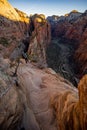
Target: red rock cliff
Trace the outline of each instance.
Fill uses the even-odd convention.
[[[26,14],[22,12],[17,10],[18,9],[15,9],[9,4],[7,0],[0,0],[0,51],[3,55],[8,56],[18,44],[19,41],[23,39],[22,38],[26,35],[24,33],[26,32],[28,27],[29,21],[29,19]]]
[[[84,23],[83,31],[81,37],[80,45],[79,46],[77,50],[76,51],[75,57],[77,62],[79,65],[79,70],[84,74],[87,69],[87,11],[84,12],[86,13],[84,13],[82,18],[80,20],[80,25],[78,26],[82,26]]]
[[[52,24],[52,33],[53,37],[58,38],[63,40],[63,42],[74,44],[72,45],[76,48],[74,57],[75,57],[76,64],[78,65],[79,70],[79,74],[82,75],[87,68],[87,11],[83,12],[85,13],[73,12],[72,12],[64,16],[59,17],[55,22],[52,22],[55,24]]]
[[[50,26],[45,17],[43,14],[37,15],[37,14],[29,18],[26,14],[19,10],[14,8],[9,4],[7,0],[2,1],[2,0],[0,2],[0,36],[0,46],[1,50],[0,50],[3,56],[8,57],[12,53],[15,48],[17,48],[20,43],[20,41],[22,42],[24,38],[25,40],[27,35],[27,44],[29,44],[28,48],[27,48],[30,60],[36,62],[40,64],[39,66],[43,64],[43,66],[46,65],[46,48],[50,41]],[[6,53],[3,52],[5,51]],[[26,44],[25,42],[24,44]]]
[[[29,51],[28,49],[29,56],[31,61],[33,61],[37,62],[42,65],[43,63],[43,66],[46,65],[46,49],[49,43],[50,43],[50,38],[51,40],[50,35],[51,37],[50,32],[50,26],[46,19],[45,20],[45,16],[43,14],[37,15],[39,14],[36,14],[29,19],[31,19],[30,22],[29,28],[30,40]]]

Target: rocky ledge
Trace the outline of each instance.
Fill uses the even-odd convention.
[[[63,21],[64,19],[57,21],[60,18],[56,16],[52,17],[55,19],[51,26],[52,32],[54,26],[54,32],[50,35],[51,31],[49,22],[45,18],[44,14],[36,14],[28,18],[26,14],[18,10],[13,8],[6,0],[1,0],[0,3],[1,7],[0,10],[0,27],[1,31],[0,38],[0,130],[61,130],[86,130],[87,128],[87,71],[83,74],[80,72],[78,72],[85,76],[79,81],[79,85],[77,81],[77,88],[66,79],[75,80],[73,65],[69,64],[72,58],[74,53],[77,54],[77,62],[80,61],[79,64],[81,64],[81,60],[85,61],[82,65],[81,69],[85,70],[86,66],[86,56],[84,59],[84,54],[86,55],[86,18],[86,12],[82,14],[75,11],[65,16],[66,18],[65,22]],[[54,71],[50,68],[47,68],[47,58],[46,52],[48,47],[49,49],[49,56],[53,56],[50,60],[48,65],[52,63]],[[82,55],[81,45],[82,41],[85,48],[85,52]],[[78,23],[81,26],[79,34],[74,26],[78,29]],[[66,77],[70,78],[64,79],[61,75]],[[55,29],[60,29],[59,27],[63,27],[59,31]],[[58,71],[56,74],[56,70],[60,70],[60,75]],[[7,41],[7,37],[12,42]],[[12,35],[16,37],[12,39]],[[55,59],[55,65],[54,63],[53,58]],[[54,40],[53,37],[54,33],[55,35]],[[63,25],[62,21],[66,24]],[[80,36],[82,32],[82,38]],[[77,44],[79,45],[77,50]],[[81,39],[81,43],[79,42]],[[54,53],[50,53],[52,51]]]
[[[77,89],[70,83],[59,75],[57,74],[51,69],[50,68],[41,70],[29,63],[25,63],[21,62],[18,68],[17,75],[16,77],[12,77],[11,75],[14,70],[13,66],[10,70],[9,67],[9,60],[5,60],[1,59],[3,65],[7,65],[7,68],[4,73],[4,71],[0,70],[0,129],[3,130],[33,130],[41,130],[39,129],[48,130],[65,130],[69,129],[74,130],[72,129],[78,130],[82,129],[86,130],[87,126],[87,100],[86,102],[87,94],[87,81],[87,75],[84,76],[80,82]]]

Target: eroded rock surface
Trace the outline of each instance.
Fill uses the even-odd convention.
[[[29,28],[30,42],[28,52],[30,60],[38,63],[39,67],[41,66],[43,67],[47,66],[46,59],[46,49],[50,42],[51,38],[50,29],[50,25],[45,18],[46,17],[42,14],[38,15],[40,14],[36,14],[32,16],[31,15],[30,20]]]
[[[2,33],[0,35],[0,52],[1,50],[0,59],[0,130],[87,130],[87,100],[86,102],[87,95],[87,75],[84,76],[80,82],[77,89],[71,83],[49,68],[42,69],[38,69],[37,66],[42,68],[46,67],[46,49],[50,41],[50,25],[46,20],[43,14],[38,15],[38,14],[30,17],[30,22],[27,23],[28,18],[25,13],[13,8],[6,0],[0,0],[1,10],[0,15],[0,29]],[[59,20],[61,30],[57,30],[58,36],[62,36],[63,40],[66,39],[65,44],[67,40],[74,40],[76,44],[77,39],[81,49],[82,44],[79,43],[79,41],[83,36],[83,40],[81,42],[85,41],[83,45],[85,45],[82,49],[86,48],[86,16],[87,13],[83,14],[74,11],[64,17],[59,18],[56,16],[53,17],[57,25],[57,20]],[[58,64],[58,67],[62,67],[63,71],[72,73],[69,65],[67,70],[67,66],[68,60],[69,52],[68,48],[64,47],[64,43],[63,45],[56,45],[59,46],[58,55],[60,50],[64,51],[68,53],[68,55],[63,52],[60,56],[64,58],[64,62],[63,66]],[[83,55],[81,50],[78,48],[77,52],[77,56],[79,61],[84,61],[82,65],[82,69],[86,68],[86,56],[84,59],[84,54],[86,55],[86,51]],[[26,53],[30,54],[29,55],[29,59],[25,63],[26,57]],[[78,22],[81,28],[79,32],[77,32],[78,28]],[[62,21],[66,19],[66,23],[63,25]],[[6,38],[9,38],[11,45],[7,43],[9,43]],[[81,21],[78,20],[79,16],[81,19]],[[77,27],[76,31],[73,26]],[[16,38],[12,38],[12,34]],[[10,55],[10,59],[8,59],[8,55]],[[73,74],[70,78],[74,78]],[[82,32],[82,37],[80,36]],[[8,31],[8,27],[10,28]],[[23,38],[23,40],[20,39]],[[67,25],[68,22],[68,27]]]
[[[86,112],[87,110],[87,105],[85,95],[86,97],[86,91],[87,85],[86,81],[87,79],[87,75],[83,78],[79,84],[79,93],[78,95],[78,91],[73,85],[63,78],[55,73],[52,69],[48,68],[48,69],[41,70],[34,66],[29,63],[25,64],[24,63],[20,63],[17,73],[17,77],[12,77],[9,75],[7,76],[8,73],[11,74],[12,69],[11,69],[5,73],[0,70],[1,75],[0,76],[0,84],[1,82],[0,91],[0,129],[2,130],[6,129],[11,130],[16,130],[14,129],[21,130],[23,129],[28,130],[41,130],[39,129],[48,130],[67,130],[67,129],[71,130],[75,129],[76,130],[83,129],[81,130],[86,130],[87,126],[87,122],[86,124],[87,118]]]
[[[43,68],[43,67],[47,66],[46,61],[46,49],[48,45],[50,42],[51,37],[50,32],[50,25],[43,14],[36,14],[30,17],[30,18],[23,12],[17,9],[12,7],[7,0],[2,1],[2,0],[0,2],[0,38],[0,52],[5,58],[10,57],[12,57],[12,55],[16,55],[17,54],[11,54],[15,52],[13,51],[16,50],[16,53],[19,54],[19,58],[20,56],[20,51],[19,49],[22,48],[22,52],[23,53],[26,53],[30,56],[28,57],[30,61],[38,63],[38,67],[39,66]],[[21,53],[21,58],[22,56],[22,54]],[[17,56],[13,56],[15,57]],[[26,47],[23,47],[24,46]]]
[[[8,57],[11,54],[15,47],[17,47],[17,46],[19,42],[20,41],[24,38],[27,32],[29,22],[29,18],[28,18],[27,14],[24,13],[12,7],[8,1],[6,0],[1,0],[0,3],[0,54],[1,52],[4,57]]]
[[[87,51],[87,46],[86,48],[87,42],[87,11],[86,11],[83,13],[78,12],[74,10],[75,11],[69,12],[71,13],[64,15],[66,16],[57,17],[57,19],[53,19],[53,15],[51,18],[51,22],[49,19],[49,16],[48,19],[50,22],[51,24],[51,36],[56,42],[59,41],[60,41],[60,46],[64,45],[66,49],[67,46],[67,50],[69,48],[71,48],[71,51],[70,54],[68,50],[69,55],[71,55],[70,60],[68,57],[68,59],[70,67],[73,68],[73,67],[76,69],[73,69],[73,70],[78,78],[81,78],[84,74],[87,69],[87,53],[86,55]],[[59,44],[58,42],[56,45],[56,48],[58,48]],[[54,46],[55,49],[55,42],[54,41],[52,45]],[[55,59],[57,56],[57,58],[59,57],[55,54]],[[56,67],[57,65],[57,60],[56,62]],[[63,58],[61,58],[62,60],[63,62]],[[55,51],[57,50],[55,50],[54,53],[56,53]],[[66,65],[68,66],[67,62]],[[70,64],[73,64],[73,66],[71,65]],[[54,68],[51,66],[50,66],[50,67]],[[61,53],[62,55],[62,50]],[[69,72],[68,70],[67,72]]]

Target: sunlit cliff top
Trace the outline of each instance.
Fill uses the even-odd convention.
[[[21,11],[19,11],[18,11],[13,8],[7,0],[0,0],[0,15],[1,15],[11,20],[16,21],[20,21],[24,22],[22,21],[29,22],[29,19],[26,17],[27,15],[26,16],[24,12],[23,15]],[[20,12],[21,12],[22,15],[20,15]],[[22,16],[22,17],[21,18],[21,16]]]

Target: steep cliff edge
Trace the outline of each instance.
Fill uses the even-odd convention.
[[[73,70],[74,74],[78,77],[81,77],[83,75],[87,68],[87,51],[86,47],[87,43],[87,11],[83,12],[85,13],[76,12],[78,11],[73,11],[64,16],[58,17],[56,15],[56,18],[54,17],[47,18],[49,22],[50,20],[51,26],[51,34],[53,38],[53,40],[56,41],[56,45],[55,44],[55,42],[51,45],[53,45],[55,49],[55,46],[56,46],[56,49],[55,51],[54,52],[57,50],[57,54],[58,52],[58,48],[60,51],[60,45],[62,49],[62,45],[66,47],[68,51],[66,53],[65,51],[66,59],[69,61],[65,63],[63,63],[67,65],[65,66],[69,66],[67,72],[69,72]],[[56,67],[60,65],[59,64],[56,60]],[[63,64],[62,63],[62,68],[64,68],[65,70],[67,69],[63,67]],[[57,59],[58,55],[55,54]],[[62,61],[63,62],[63,58],[62,59],[61,57]],[[58,68],[57,71],[59,71]],[[61,53],[62,55],[62,50]],[[65,78],[67,78],[66,76]],[[64,51],[63,52],[64,54]],[[68,65],[67,64],[68,63]]]
[[[46,17],[42,14],[38,15],[40,14],[36,14],[30,17],[29,31],[30,39],[30,40],[28,52],[29,56],[31,61],[37,62],[39,66],[42,65],[40,66],[45,66],[47,65],[46,60],[46,49],[49,44],[51,39],[51,35],[50,30],[51,32],[50,27],[50,25],[45,18]]]
[[[22,12],[20,13],[22,14],[18,13],[21,11],[19,11],[15,9],[9,4],[7,0],[1,0],[0,3],[0,53],[1,53],[6,57],[8,57],[14,49],[18,44],[19,41],[23,39],[24,36],[25,38],[25,33],[27,32],[29,21],[29,17],[28,19],[27,15]]]
[[[27,18],[26,14],[10,6],[6,0],[0,1],[2,12],[0,16],[1,21],[0,24],[0,29],[2,29],[0,35],[0,93],[0,130],[42,130],[40,129],[47,130],[87,130],[87,99],[86,101],[87,95],[87,75],[84,76],[80,82],[77,89],[71,83],[49,68],[44,68],[46,65],[46,49],[50,42],[50,26],[46,19],[44,15],[40,14],[40,15],[37,14],[28,18]],[[64,47],[64,42],[63,45],[57,44],[58,41],[52,41],[58,46],[54,46],[58,49],[58,55],[63,50],[59,58],[63,61],[60,68],[64,72],[68,74],[65,69],[70,70],[70,66],[67,67],[65,63],[68,63],[68,61],[70,53],[65,52],[70,52],[69,48]],[[12,39],[12,33],[16,37]],[[39,69],[38,67],[43,68],[45,69]],[[73,77],[72,74],[69,78]],[[72,71],[67,71],[70,73]],[[27,20],[29,21],[27,24]],[[10,54],[10,58],[8,58],[9,56]],[[7,38],[9,39],[8,42]],[[10,39],[11,41],[9,44]],[[7,56],[7,60],[6,57],[4,57]],[[25,60],[23,60],[26,59],[26,63]],[[6,12],[6,17],[5,15]],[[77,13],[76,16],[77,18]]]
[[[81,76],[87,71],[87,12],[86,10],[84,14],[83,14],[79,23],[79,26],[83,26],[81,25],[84,24],[82,36],[81,35],[81,39],[78,49],[76,50],[75,57],[76,61],[78,65]]]
[[[18,59],[23,58],[27,61],[25,62],[29,61],[36,65],[40,68],[42,68],[47,67],[46,56],[46,50],[48,45],[49,45],[51,38],[50,30],[50,26],[46,19],[45,20],[45,16],[42,14],[36,14],[30,17],[30,21],[28,27],[28,31],[26,33],[26,37],[24,37],[24,38],[14,50],[11,55],[10,58],[12,61]]]
[[[8,70],[9,66],[5,72],[1,70],[0,71],[0,122],[0,129],[2,130],[6,129],[11,130],[23,130],[21,129],[28,130],[41,130],[39,129],[48,130],[74,130],[86,130],[87,128],[87,110],[86,93],[87,85],[86,81],[87,79],[87,75],[85,75],[79,84],[78,89],[79,87],[79,93],[78,95],[78,90],[71,84],[69,82],[58,75],[51,69],[47,69],[41,70],[34,66],[29,63],[26,64],[22,63],[24,64],[20,64],[20,65],[17,72],[17,79],[16,77],[12,77],[7,74],[11,73],[12,69]],[[8,61],[1,59],[0,60],[3,61],[3,65],[5,64],[9,65]]]
[[[11,59],[18,58],[18,54],[20,58],[21,57],[24,57],[25,53],[27,52],[29,60],[33,62],[39,63],[37,64],[40,66],[46,66],[46,50],[47,46],[50,42],[50,26],[45,17],[43,14],[37,14],[29,18],[24,12],[20,11],[19,10],[14,8],[9,4],[7,0],[2,1],[2,0],[0,2],[0,38],[0,53],[5,57],[11,57]],[[3,52],[5,51],[6,53]]]

